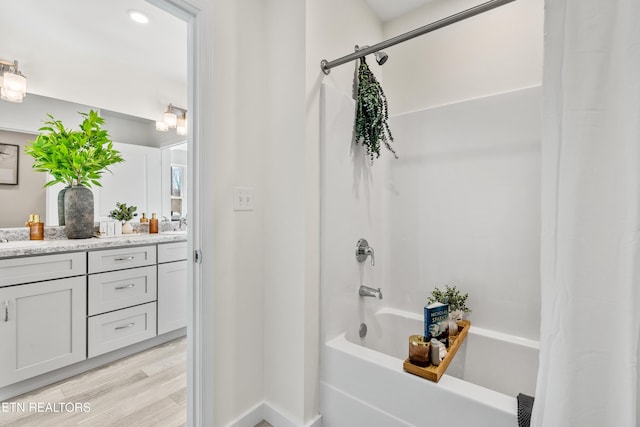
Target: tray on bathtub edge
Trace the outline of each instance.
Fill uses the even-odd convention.
[[[415,375],[422,377],[431,381],[438,382],[448,367],[451,361],[455,356],[459,348],[466,338],[470,327],[470,321],[466,320],[461,320],[456,323],[460,329],[458,334],[447,350],[447,354],[438,366],[431,365],[427,367],[422,367],[412,364],[408,358],[404,361],[403,366],[404,370]]]

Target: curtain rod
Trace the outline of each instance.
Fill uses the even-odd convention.
[[[516,0],[491,0],[487,2],[426,25],[408,32],[371,46],[362,49],[332,61],[322,60],[320,66],[323,72],[328,76],[331,68],[335,67],[395,45],[458,22],[509,3]]]

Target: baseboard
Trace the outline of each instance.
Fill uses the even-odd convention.
[[[316,415],[313,419],[302,425],[297,424],[291,420],[267,402],[263,401],[250,409],[238,418],[227,425],[227,427],[255,427],[260,421],[265,420],[274,427],[322,427],[322,419],[320,414]]]

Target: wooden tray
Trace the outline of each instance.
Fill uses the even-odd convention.
[[[408,358],[404,361],[403,366],[404,370],[411,373],[435,382],[438,382],[448,367],[451,361],[466,338],[470,327],[470,321],[465,320],[461,320],[457,322],[459,328],[459,332],[454,341],[450,345],[447,350],[447,354],[438,366],[431,365],[427,367],[422,367],[412,364]]]

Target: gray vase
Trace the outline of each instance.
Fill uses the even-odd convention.
[[[64,187],[58,194],[57,200],[58,212],[58,225],[60,226],[64,226],[65,224],[64,209],[64,195],[66,191],[69,187]]]
[[[72,186],[65,191],[64,196],[65,233],[69,239],[77,239],[92,238],[94,229],[94,200],[92,191],[88,188],[83,186]]]

